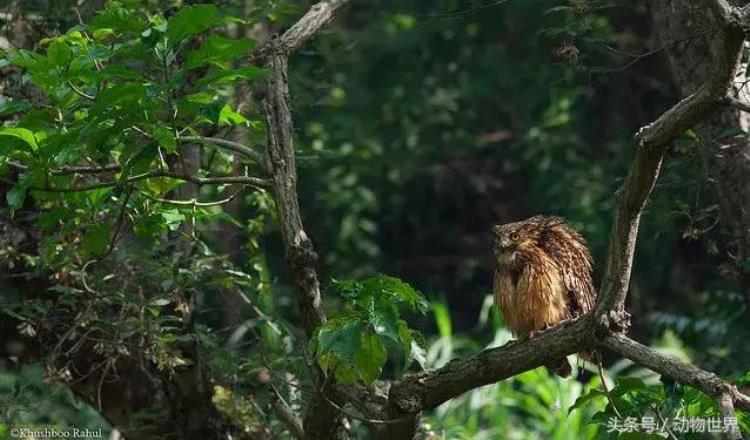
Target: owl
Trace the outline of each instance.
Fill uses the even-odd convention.
[[[518,339],[526,339],[541,331],[589,311],[595,306],[596,293],[591,279],[592,259],[584,238],[559,217],[536,216],[520,222],[496,225],[492,228],[495,270],[493,288],[495,302],[512,332]],[[566,359],[562,359],[547,367],[562,377],[570,376],[571,368]]]

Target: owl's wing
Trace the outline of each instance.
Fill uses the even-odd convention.
[[[545,251],[552,255],[560,270],[565,289],[566,301],[570,316],[573,317],[586,313],[594,308],[596,299],[596,292],[591,278],[592,260],[584,238],[574,230],[565,225],[556,227],[553,232],[549,234],[543,242],[545,246]]]
[[[572,265],[568,265],[562,268],[563,280],[566,291],[566,302],[571,316],[577,316],[586,313],[594,308],[596,297],[596,292],[592,282],[590,274],[586,269],[590,270],[590,266],[586,267],[584,266],[576,267],[575,263]]]

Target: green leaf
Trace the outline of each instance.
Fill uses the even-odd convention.
[[[368,319],[377,334],[388,338],[395,342],[400,344],[401,340],[399,324],[399,316],[397,308],[392,304],[384,304],[377,308],[374,303],[369,309]],[[408,354],[408,345],[405,351]]]
[[[47,57],[54,65],[59,66],[64,66],[68,64],[71,60],[72,52],[68,45],[62,42],[55,40],[53,40],[50,44],[47,51]]]
[[[82,239],[82,251],[90,256],[98,256],[104,254],[108,248],[110,240],[111,234],[109,226],[105,223],[97,222],[86,231]]]
[[[420,367],[424,369],[426,365],[426,344],[423,335],[419,332],[411,329],[411,347],[410,356]]]
[[[24,102],[15,102],[5,101],[0,107],[0,116],[8,116],[16,113],[28,111],[31,107],[30,103]]]
[[[15,50],[9,53],[9,61],[14,65],[32,71],[36,71],[47,70],[54,67],[49,61],[48,58],[33,52],[26,50]]]
[[[330,320],[316,331],[311,341],[311,351],[317,353],[318,362],[323,370],[332,372],[340,382],[351,382],[357,380],[359,375],[355,366],[355,358],[361,343],[360,337],[364,325],[361,321],[350,315],[344,315]]]
[[[218,119],[219,124],[234,125],[240,124],[248,121],[245,117],[240,114],[236,112],[228,105],[224,105],[219,114]]]
[[[450,338],[452,335],[452,323],[449,312],[445,303],[441,302],[432,302],[432,309],[438,329],[439,333],[442,338]]]
[[[612,392],[621,395],[628,392],[645,389],[646,385],[642,379],[634,377],[617,377],[616,385]]]
[[[95,40],[100,42],[108,38],[109,36],[114,35],[114,30],[110,28],[102,28],[95,30],[93,33],[93,37]]]
[[[142,84],[126,83],[115,85],[100,92],[94,105],[89,112],[92,117],[96,117],[102,114],[106,109],[117,105],[132,110],[140,108],[140,101],[145,95],[145,89]]]
[[[366,292],[378,292],[378,296],[386,296],[397,302],[408,306],[413,310],[426,311],[428,306],[422,294],[409,285],[398,278],[379,274],[366,279],[362,281],[363,290]]]
[[[32,172],[26,172],[19,176],[18,183],[6,193],[6,198],[11,216],[18,209],[22,207],[26,199],[28,190],[34,175]]]
[[[383,367],[387,359],[387,353],[383,345],[377,335],[367,332],[361,333],[360,348],[357,352],[355,357],[355,361],[358,371],[360,377],[365,384],[369,386],[380,376]]]
[[[593,388],[586,393],[578,397],[573,405],[569,408],[568,413],[570,413],[574,410],[580,408],[585,408],[585,405],[591,401],[599,397],[607,398],[603,390],[597,388]]]
[[[12,127],[8,128],[4,128],[0,129],[0,136],[9,136],[14,137],[20,139],[24,142],[31,147],[31,151],[36,151],[38,148],[38,144],[34,134],[31,130],[25,128]]]
[[[235,69],[224,69],[212,71],[196,82],[196,87],[201,88],[209,84],[215,85],[233,82],[239,80],[252,80],[260,78],[264,75],[266,71],[260,68],[252,66]]]
[[[256,46],[255,41],[250,39],[237,39],[233,40],[217,35],[211,35],[206,40],[199,48],[188,53],[185,67],[190,69],[202,66],[208,64],[215,64],[225,68],[228,67],[229,62],[243,55],[250,49]]]
[[[186,218],[184,214],[177,209],[167,209],[160,212],[161,217],[163,218],[168,228],[173,231],[178,229],[181,224]]]
[[[91,30],[96,30],[105,28],[117,32],[129,32],[139,33],[145,28],[145,24],[140,16],[125,8],[114,6],[110,6],[100,12],[92,22],[90,26]]]
[[[11,213],[18,209],[22,207],[25,201],[27,193],[27,185],[17,184],[6,193],[6,197],[8,205],[10,209]]]
[[[162,148],[169,154],[173,154],[177,150],[177,145],[173,130],[168,127],[160,125],[153,126],[153,133],[154,137]]]
[[[217,8],[212,5],[204,4],[200,5],[190,6],[181,8],[176,14],[167,21],[167,36],[171,41],[178,42],[185,38],[200,33],[220,23],[217,19]]]

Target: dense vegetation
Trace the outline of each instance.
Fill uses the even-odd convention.
[[[288,59],[300,217],[319,257],[314,263],[328,321],[315,323],[299,300],[300,285],[310,287],[304,253],[289,258],[294,243],[279,195],[276,157],[265,149],[274,134],[271,84],[274,36],[292,26],[311,6],[308,2],[231,0],[207,4],[129,0],[102,2],[3,1],[0,72],[0,205],[0,439],[17,426],[119,430],[128,438],[203,438],[193,431],[168,431],[178,416],[218,425],[201,428],[241,438],[292,438],[296,416],[322,407],[347,420],[350,437],[372,438],[386,429],[336,385],[377,389],[381,384],[507,343],[512,338],[492,304],[491,225],[542,213],[565,216],[587,239],[595,256],[597,286],[604,273],[617,188],[622,184],[634,152],[633,134],[684,96],[665,53],[683,41],[669,41],[649,23],[657,3],[644,2],[416,0],[353,2],[336,11],[335,19]],[[725,184],[698,151],[730,138],[735,148],[750,150],[736,110],[733,126],[723,121],[714,139],[705,137],[712,120],[685,132],[671,145],[659,180],[643,217],[628,298],[633,338],[711,371],[746,391],[750,381],[747,313],[750,302],[750,233],[728,219],[715,186]],[[615,408],[606,399],[594,366],[578,363],[577,379],[559,379],[542,367],[466,392],[421,415],[418,432],[427,438],[617,438],[612,421],[721,417],[713,397],[605,351],[605,365]],[[750,414],[736,411],[743,434],[750,435]],[[653,438],[641,428],[626,438]],[[677,434],[677,438],[704,438],[696,432]],[[739,182],[733,192],[750,192]]]

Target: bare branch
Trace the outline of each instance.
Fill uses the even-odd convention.
[[[390,389],[389,398],[390,403],[403,413],[415,413],[438,406],[444,402],[472,389],[497,382],[590,347],[594,344],[592,315],[586,315],[562,324],[540,334],[529,340],[510,342],[500,347],[488,349],[468,358],[452,361],[440,368],[408,375],[393,384]]]
[[[198,142],[207,143],[222,147],[228,150],[236,152],[250,158],[261,166],[264,170],[268,171],[266,161],[261,153],[247,146],[240,143],[224,139],[218,138],[198,136],[179,136],[178,139],[182,141],[191,142]]]
[[[200,202],[195,198],[184,200],[170,199],[162,198],[154,196],[143,190],[138,190],[142,195],[148,199],[160,203],[169,204],[181,206],[208,207],[222,205],[230,202],[236,198],[241,193],[245,187],[245,185],[243,185],[231,194],[223,199],[207,202]]]
[[[202,177],[166,172],[156,171],[158,172],[150,172],[128,177],[128,178],[118,181],[97,182],[89,185],[73,187],[53,187],[49,186],[41,187],[31,187],[30,190],[44,192],[60,192],[64,193],[73,192],[82,192],[105,188],[138,181],[156,178],[170,178],[184,181],[200,185],[231,184],[240,184],[251,185],[264,188],[269,186],[270,182],[264,179],[248,176],[232,176]]]
[[[278,392],[275,388],[271,387],[272,391],[271,399],[274,410],[281,420],[287,426],[294,437],[299,440],[303,440],[305,438],[305,434],[301,420],[297,416]]]
[[[312,6],[308,12],[280,37],[280,42],[286,51],[293,52],[308,40],[332,19],[336,10],[350,0],[324,0]]]
[[[117,172],[121,170],[120,164],[111,164],[110,165],[100,166],[66,166],[56,169],[50,170],[49,173],[53,175],[91,174],[95,174],[109,172]],[[26,170],[29,168],[27,165],[13,161],[8,161],[8,165],[20,170]]]

